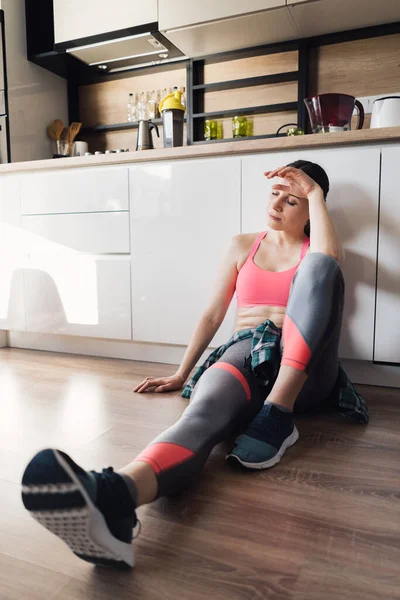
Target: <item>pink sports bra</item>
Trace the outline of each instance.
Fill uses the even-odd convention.
[[[246,261],[241,268],[238,274],[236,285],[237,304],[238,308],[247,307],[252,307],[257,305],[274,306],[281,306],[286,307],[288,302],[291,283],[298,267],[305,256],[311,241],[307,236],[303,243],[299,263],[291,269],[279,272],[268,271],[258,266],[254,263],[254,257],[262,241],[269,231],[262,233],[257,239]]]

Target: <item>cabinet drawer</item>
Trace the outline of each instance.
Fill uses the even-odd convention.
[[[59,253],[83,252],[97,254],[126,254],[130,253],[129,232],[129,212],[71,214],[31,216],[22,216],[22,228],[26,233],[26,247],[29,253],[44,252]]]
[[[128,169],[123,167],[97,167],[24,174],[21,177],[21,212],[26,215],[37,214],[45,214],[128,210],[129,201],[128,192]]]
[[[96,258],[89,256],[70,256],[56,255],[48,257],[43,256],[29,259],[24,272],[26,307],[26,329],[30,332],[42,332],[71,335],[98,337],[112,339],[131,340],[130,265],[130,258]]]

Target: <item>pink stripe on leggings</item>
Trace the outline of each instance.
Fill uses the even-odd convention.
[[[251,400],[251,393],[249,385],[246,379],[242,373],[238,369],[232,365],[228,363],[222,362],[217,362],[209,368],[218,368],[230,372],[241,384],[245,391],[248,402]]]

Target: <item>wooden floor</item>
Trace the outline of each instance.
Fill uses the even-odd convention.
[[[159,600],[261,600],[391,600],[400,599],[400,390],[368,387],[361,388],[371,407],[371,423],[366,427],[347,422],[343,417],[305,418],[296,420],[301,438],[275,468],[259,473],[236,471],[224,463],[225,447],[215,449],[198,486],[176,499],[163,499],[139,510],[143,531],[135,544],[137,565],[131,573],[99,570],[73,556],[64,544],[38,525],[21,506],[19,482],[25,465],[35,451],[51,445],[66,450],[86,468],[120,467],[134,457],[150,440],[177,419],[187,404],[179,395],[132,394],[133,385],[148,374],[170,374],[174,367],[11,349],[0,350],[0,499],[0,600]]]

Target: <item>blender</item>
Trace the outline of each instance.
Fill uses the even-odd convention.
[[[159,110],[162,115],[163,125],[163,136],[164,148],[183,146],[183,140],[184,120],[185,108],[182,102],[182,92],[176,89],[173,93],[169,94],[162,99],[159,104]]]

